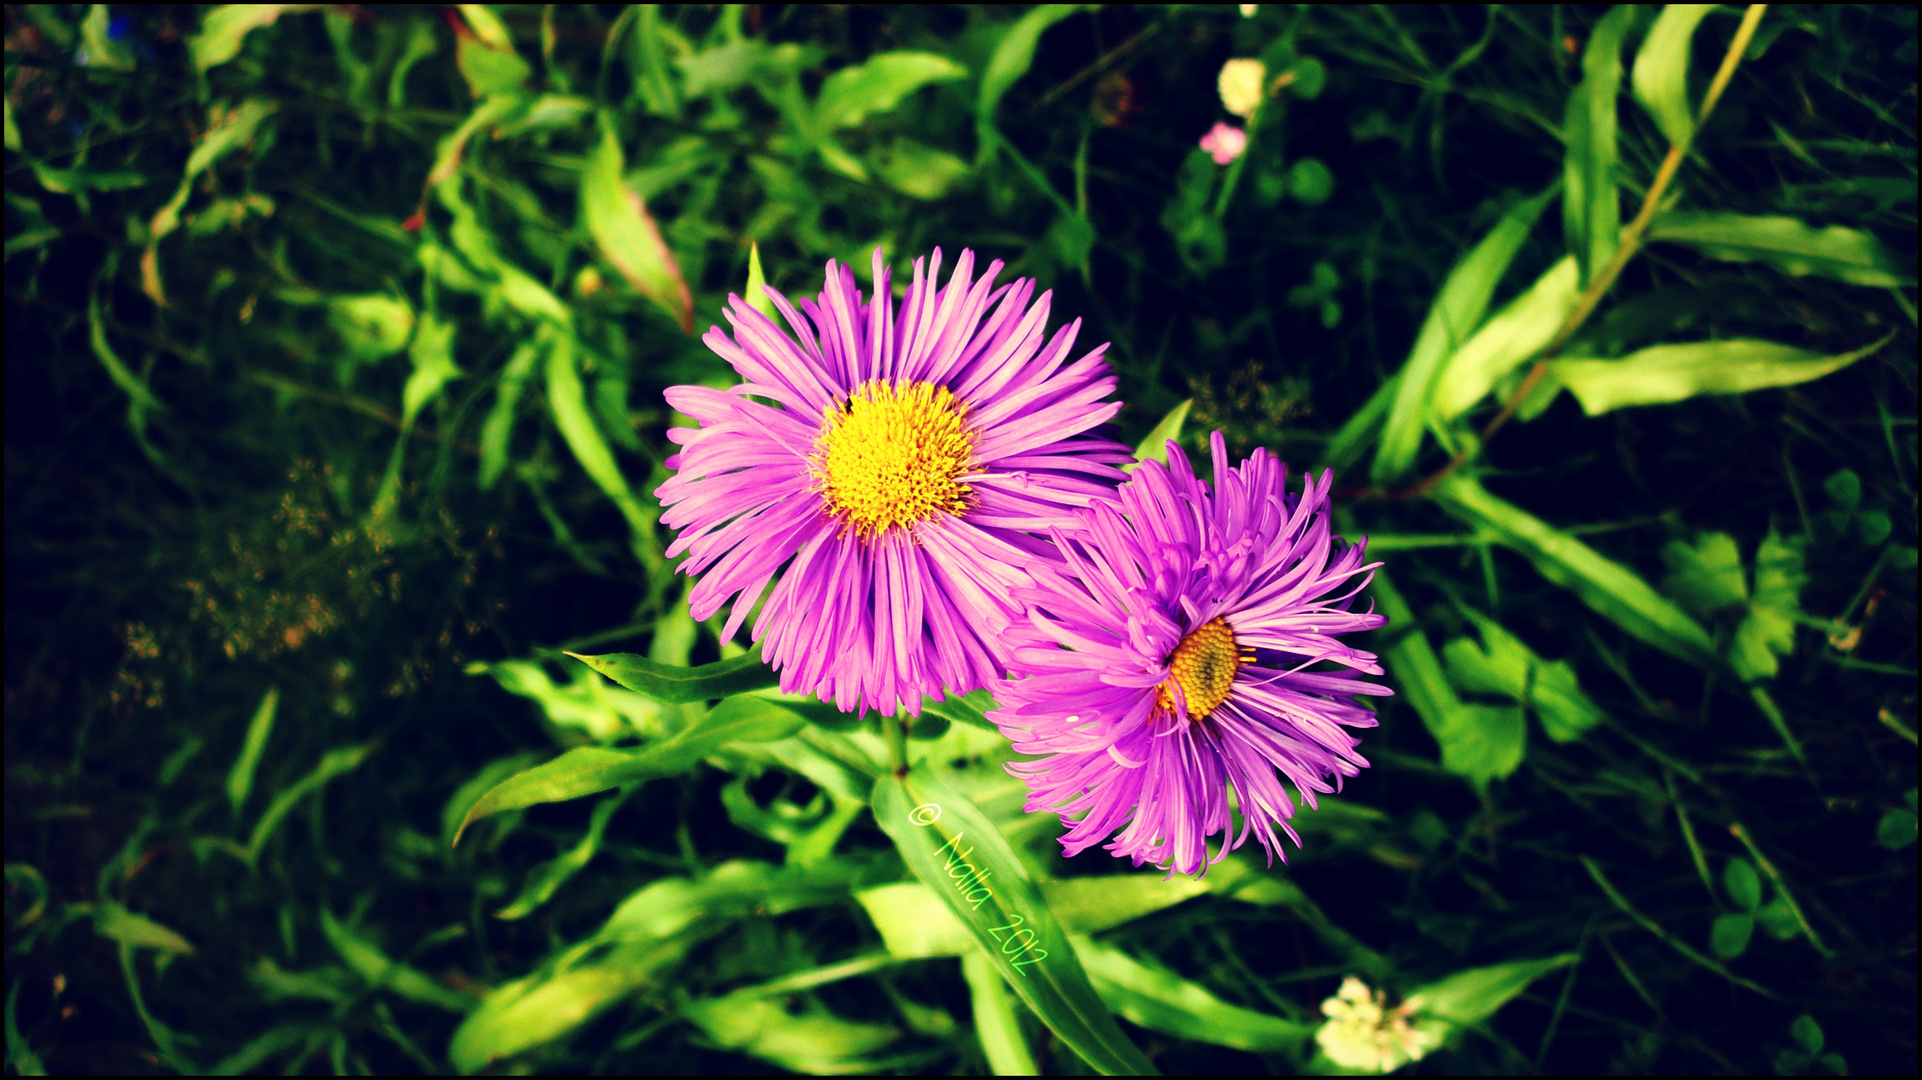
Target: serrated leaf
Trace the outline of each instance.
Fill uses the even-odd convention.
[[[1224,1002],[1202,986],[1168,972],[1150,968],[1120,950],[1084,937],[1072,939],[1079,957],[1103,1001],[1110,1009],[1139,1026],[1184,1038],[1251,1052],[1274,1051],[1296,1054],[1312,1037],[1316,1028]]]
[[[1741,557],[1733,537],[1721,532],[1699,534],[1694,545],[1678,540],[1669,542],[1662,550],[1662,558],[1670,571],[1662,581],[1661,590],[1699,618],[1706,618],[1747,601],[1747,585]]]
[[[1774,677],[1779,668],[1777,657],[1791,654],[1795,643],[1795,628],[1802,615],[1799,595],[1807,580],[1803,552],[1804,538],[1799,536],[1784,538],[1772,528],[1756,553],[1754,592],[1748,611],[1730,643],[1728,659],[1737,676],[1745,681]]]
[[[1713,643],[1707,631],[1681,608],[1660,595],[1633,571],[1608,559],[1573,536],[1488,493],[1476,479],[1458,474],[1447,477],[1435,487],[1434,498],[1449,512],[1492,539],[1524,555],[1545,578],[1576,593],[1589,607],[1646,643],[1699,666],[1710,667],[1715,663]]]
[[[1165,465],[1169,455],[1169,441],[1179,441],[1184,424],[1193,404],[1193,398],[1183,401],[1170,410],[1140,442],[1134,452],[1134,461],[1120,466],[1124,472],[1131,472],[1143,462],[1155,461]]]
[[[1631,78],[1634,95],[1672,145],[1684,143],[1692,137],[1694,117],[1687,95],[1687,77],[1693,36],[1701,21],[1716,5],[1686,4],[1667,4],[1654,22],[1636,54]]]
[[[1431,306],[1401,372],[1389,404],[1371,476],[1376,484],[1391,483],[1412,467],[1426,429],[1435,378],[1444,360],[1467,340],[1481,324],[1494,291],[1555,191],[1551,188],[1510,208],[1488,234],[1452,269]]]
[[[1729,960],[1737,958],[1745,952],[1755,929],[1755,918],[1748,913],[1724,913],[1716,917],[1711,926],[1710,939],[1710,950],[1718,959]]]
[[[1545,271],[1530,289],[1514,299],[1480,328],[1446,360],[1434,384],[1431,414],[1438,420],[1451,420],[1467,411],[1488,394],[1495,384],[1546,346],[1574,310],[1580,295],[1577,266],[1573,256],[1566,256]]]
[[[1673,211],[1655,216],[1646,235],[1649,241],[1686,245],[1711,258],[1734,262],[1762,261],[1794,276],[1818,275],[1858,285],[1880,287],[1912,286],[1916,281],[1914,256],[1893,251],[1870,233],[1837,225],[1816,229],[1795,218],[1783,216],[1757,216],[1711,211]]]
[[[858,126],[872,115],[893,111],[908,95],[926,86],[955,81],[967,77],[967,68],[945,56],[932,52],[897,51],[876,54],[863,63],[836,71],[824,80],[815,104],[815,120],[823,131]]]
[[[691,295],[677,263],[640,196],[623,183],[624,158],[611,119],[603,117],[600,143],[589,155],[581,173],[581,203],[583,219],[600,252],[636,290],[670,316],[685,333],[693,330],[693,308]]]
[[[659,663],[637,654],[623,653],[590,656],[566,653],[627,689],[662,703],[681,704],[709,701],[773,687],[778,684],[778,675],[752,653],[704,665],[685,667]]]
[[[1622,74],[1620,55],[1624,40],[1637,12],[1634,5],[1622,4],[1612,9],[1594,28],[1583,55],[1583,82],[1571,91],[1566,106],[1563,208],[1566,244],[1579,263],[1581,283],[1586,286],[1614,254],[1619,242],[1619,195],[1617,178],[1617,104]]]
[[[1556,743],[1574,742],[1603,719],[1603,713],[1581,689],[1573,666],[1566,661],[1537,661],[1533,669],[1529,700],[1547,736]]]
[[[759,698],[745,696],[730,698],[676,736],[635,752],[583,746],[570,750],[551,761],[511,777],[492,788],[467,811],[456,837],[475,821],[501,811],[577,798],[627,784],[682,773],[729,742],[771,742],[790,736],[805,723],[797,714]]]
[[[1886,337],[1860,349],[1830,356],[1788,345],[1752,339],[1738,339],[1648,347],[1619,360],[1567,358],[1550,361],[1551,375],[1576,396],[1589,417],[1625,407],[1673,403],[1704,394],[1735,394],[1800,384],[1831,374],[1882,348],[1891,338]]]
[[[1012,848],[974,804],[936,779],[924,764],[904,775],[883,777],[874,788],[876,820],[894,841],[911,870],[935,892],[1031,1010],[1090,1066],[1105,1074],[1153,1074],[1155,1068],[1121,1032],[1091,986],[1063,932]]]
[[[1744,911],[1753,912],[1761,905],[1762,887],[1760,878],[1752,864],[1745,859],[1733,858],[1725,865],[1723,880],[1724,889],[1732,903]]]

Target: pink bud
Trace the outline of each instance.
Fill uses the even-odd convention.
[[[1199,141],[1200,148],[1208,152],[1218,165],[1227,165],[1243,154],[1248,142],[1248,135],[1243,129],[1219,122]]]

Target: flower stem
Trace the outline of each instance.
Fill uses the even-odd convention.
[[[904,715],[898,714],[891,718],[884,719],[882,725],[887,745],[890,769],[897,778],[906,775],[909,770],[907,759],[907,738],[909,719]]]

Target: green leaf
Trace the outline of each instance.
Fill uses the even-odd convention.
[[[1756,557],[1754,592],[1747,613],[1730,643],[1728,657],[1732,669],[1744,682],[1773,677],[1779,669],[1777,657],[1791,654],[1795,643],[1795,627],[1803,614],[1799,596],[1807,580],[1803,551],[1806,538],[1799,536],[1784,538],[1772,528],[1761,544]]]
[[[1634,5],[1622,4],[1614,8],[1595,26],[1583,55],[1584,81],[1571,92],[1566,106],[1563,209],[1566,244],[1579,263],[1581,284],[1586,286],[1614,254],[1619,241],[1619,198],[1617,178],[1617,104],[1622,74],[1620,54],[1627,33],[1637,13]]]
[[[1753,913],[1756,921],[1769,936],[1779,941],[1791,940],[1801,934],[1799,922],[1794,911],[1783,896],[1778,895],[1768,903],[1762,906]]]
[[[582,169],[580,198],[583,219],[601,254],[639,292],[675,320],[685,334],[693,330],[693,308],[691,295],[678,265],[640,196],[626,187],[622,179],[624,160],[611,117],[602,117],[601,139]]]
[[[1306,157],[1296,161],[1290,166],[1285,179],[1286,192],[1298,202],[1308,206],[1318,206],[1324,203],[1331,197],[1335,179],[1330,169],[1318,158]]]
[[[825,79],[815,105],[816,122],[824,131],[857,126],[872,115],[892,111],[909,95],[926,86],[955,81],[967,77],[968,69],[945,56],[930,52],[899,51],[876,54],[863,63],[836,71]]]
[[[469,86],[471,95],[478,99],[501,93],[513,93],[524,87],[532,75],[532,67],[509,47],[503,48],[490,45],[480,38],[461,35],[457,43],[456,59],[458,67]]]
[[[1917,842],[1918,833],[1918,817],[1915,811],[1904,808],[1896,808],[1885,812],[1878,824],[1876,838],[1878,844],[1892,850],[1899,850]]]
[[[446,383],[464,374],[454,361],[453,352],[456,324],[442,319],[432,310],[422,316],[409,353],[413,369],[403,389],[402,430],[410,430],[421,409],[439,395]]]
[[[1760,877],[1752,864],[1747,859],[1733,858],[1726,864],[1723,877],[1724,889],[1733,904],[1744,911],[1753,912],[1761,905],[1762,889]]]
[[[1480,761],[1484,748],[1480,728],[1483,721],[1458,696],[1410,607],[1384,575],[1378,572],[1372,582],[1372,593],[1395,635],[1385,650],[1386,658],[1397,674],[1399,695],[1415,710],[1443,752],[1443,760],[1458,765]],[[1486,774],[1489,770],[1478,768],[1474,771]]]
[[[1079,957],[1104,1003],[1113,1011],[1141,1027],[1189,1039],[1251,1052],[1271,1051],[1298,1054],[1315,1032],[1313,1027],[1226,1003],[1203,987],[1166,971],[1151,968],[1116,948],[1082,937],[1072,939]]]
[[[1693,546],[1681,540],[1670,541],[1662,550],[1662,559],[1671,572],[1662,579],[1661,590],[1699,618],[1706,618],[1747,601],[1747,584],[1741,557],[1733,537],[1721,532],[1699,534]]]
[[[1451,270],[1427,315],[1398,380],[1386,418],[1372,472],[1375,484],[1391,483],[1411,468],[1421,445],[1431,407],[1434,380],[1445,359],[1473,334],[1482,321],[1494,291],[1554,192],[1554,188],[1512,206],[1481,242]]]
[[[5,1001],[4,1014],[4,1042],[7,1063],[13,1067],[17,1076],[43,1076],[48,1074],[43,1061],[32,1049],[18,1025],[16,1005],[22,980],[15,979],[9,987]],[[17,150],[17,145],[8,148]]]
[[[460,11],[467,26],[482,43],[491,48],[499,50],[513,50],[512,38],[505,24],[488,4],[460,4],[456,6]]]
[[[1464,704],[1458,709],[1441,745],[1443,767],[1479,786],[1495,779],[1505,779],[1517,769],[1525,754],[1527,729],[1524,709],[1517,707]]]
[[[1602,712],[1581,690],[1573,668],[1565,661],[1546,662],[1537,656],[1526,644],[1495,621],[1466,608],[1463,613],[1476,624],[1487,651],[1467,638],[1453,640],[1443,649],[1451,678],[1466,692],[1506,697],[1532,707],[1549,738],[1564,743],[1576,740],[1602,719]],[[1517,765],[1523,742],[1520,735],[1502,735],[1509,720],[1505,717],[1496,720],[1497,727],[1486,731],[1474,752],[1491,756],[1491,760],[1504,763],[1507,771],[1487,775],[1506,776],[1515,765],[1505,765],[1512,753]],[[1457,751],[1457,760],[1474,760],[1466,746]],[[1451,759],[1445,748],[1444,763]]]
[[[1636,54],[1631,78],[1634,95],[1672,145],[1685,143],[1693,136],[1694,116],[1688,99],[1687,80],[1692,40],[1699,23],[1716,5],[1667,4],[1653,24]]]
[[[1854,510],[1859,504],[1861,496],[1861,483],[1859,477],[1852,470],[1844,469],[1829,476],[1823,483],[1824,490],[1831,501],[1840,509],[1846,512]]]
[[[1538,659],[1532,671],[1533,680],[1529,696],[1529,702],[1548,737],[1559,744],[1577,740],[1588,730],[1601,722],[1604,713],[1580,688],[1574,667],[1568,661],[1542,661]]]
[[[1041,35],[1047,28],[1081,10],[1081,5],[1063,4],[1059,5],[1036,5],[1008,27],[999,40],[982,75],[976,106],[976,116],[980,140],[977,165],[985,164],[999,143],[994,128],[994,119],[1000,100],[1011,86],[1029,71]]]
[[[514,901],[495,913],[495,917],[509,921],[524,918],[544,905],[558,889],[588,864],[597,852],[608,822],[625,799],[617,794],[596,804],[586,833],[574,847],[530,870],[520,892]]]
[[[655,984],[662,973],[679,960],[691,943],[685,940],[670,940],[646,947],[616,950],[598,964],[573,968],[553,974],[531,976],[502,986],[490,993],[456,1030],[448,1050],[449,1061],[461,1073],[473,1073],[492,1064],[564,1036],[631,994]]]
[[[977,1036],[993,1074],[1007,1076],[1036,1076],[1041,1075],[1021,1030],[1014,997],[986,954],[971,944],[962,957],[962,972],[970,992],[970,1003]]]
[[[1458,687],[1471,693],[1502,695],[1519,702],[1526,697],[1529,678],[1530,655],[1517,639],[1498,628],[1493,632],[1484,627],[1483,636],[1488,651],[1469,638],[1457,638],[1444,645],[1443,655],[1450,677]]]
[[[454,841],[473,822],[500,811],[577,798],[627,784],[682,773],[729,742],[770,742],[791,736],[805,723],[797,714],[759,698],[745,696],[728,699],[677,736],[635,752],[593,747],[577,747],[546,763],[506,779],[487,792],[467,812]]]
[[[214,6],[206,10],[198,33],[189,38],[187,46],[195,71],[203,73],[236,57],[247,34],[256,29],[272,25],[281,15],[313,10],[322,6],[317,4],[228,4]]]
[[[336,920],[324,904],[320,911],[321,927],[326,938],[345,963],[373,987],[388,990],[411,1001],[464,1014],[477,1006],[477,999],[452,989],[409,966],[393,961],[371,941],[357,934]]]
[[[1714,645],[1707,631],[1678,606],[1660,595],[1633,571],[1600,555],[1581,541],[1487,492],[1475,478],[1457,474],[1445,478],[1435,489],[1434,497],[1445,509],[1494,540],[1524,555],[1547,580],[1574,591],[1588,606],[1640,640],[1704,668],[1715,665]]]
[[[1711,952],[1721,960],[1734,960],[1745,952],[1755,928],[1755,918],[1748,913],[1724,913],[1716,917],[1711,926],[1710,945]]]
[[[936,779],[925,764],[904,775],[884,777],[876,784],[873,804],[877,821],[894,841],[911,870],[936,893],[1032,1011],[1090,1066],[1105,1074],[1153,1074],[1155,1068],[1121,1032],[1091,986],[1065,936],[1013,849],[974,804]]]
[[[1575,963],[1578,958],[1575,954],[1563,954],[1538,960],[1520,961],[1463,971],[1410,992],[1405,1000],[1415,1003],[1418,1013],[1464,1027],[1480,1024],[1542,976]]]
[[[374,748],[372,743],[360,746],[339,748],[327,752],[312,771],[275,797],[254,827],[246,850],[248,864],[256,865],[261,852],[280,822],[306,796],[317,791],[333,779],[354,770]]]
[[[1820,1054],[1825,1044],[1824,1033],[1813,1017],[1807,1014],[1802,1014],[1793,1021],[1790,1027],[1790,1036],[1810,1054]]]
[[[766,279],[758,251],[758,242],[750,242],[750,249],[747,282],[744,291],[744,298],[748,305],[768,319],[772,320],[776,318],[776,309],[774,303],[766,294]]]
[[[680,96],[670,71],[663,46],[667,39],[661,19],[659,5],[641,5],[629,11],[639,10],[639,21],[632,38],[630,65],[634,71],[634,95],[640,97],[649,114],[676,120],[681,118]]]
[[[898,866],[881,871],[869,865],[844,859],[827,859],[813,865],[776,866],[760,861],[729,860],[699,879],[672,877],[658,879],[625,898],[598,932],[597,941],[644,943],[678,938],[701,921],[722,922],[756,912],[772,915],[842,902],[856,885],[880,872],[898,872]]]
[[[752,990],[692,1003],[682,1008],[680,1015],[701,1030],[717,1046],[765,1059],[793,1072],[822,1075],[872,1072],[876,1067],[861,1059],[895,1041],[901,1033],[894,1027],[848,1021],[811,999],[798,1013],[791,1013],[777,1000],[771,1000]]]
[[[229,773],[226,784],[231,808],[237,816],[250,791],[260,757],[274,722],[278,703],[278,687],[269,687],[251,719],[241,752]]]
[[[1880,349],[1891,339],[1886,337],[1858,350],[1830,356],[1788,345],[1752,339],[1736,339],[1649,347],[1621,359],[1564,358],[1549,362],[1552,376],[1578,398],[1587,414],[1593,417],[1623,407],[1677,402],[1703,394],[1733,394],[1800,384],[1831,374]]]
[[[415,328],[416,317],[413,308],[404,298],[377,293],[331,297],[328,301],[328,321],[351,357],[357,360],[372,360],[391,356],[406,346]]]
[[[1574,310],[1580,294],[1576,261],[1568,255],[1544,272],[1531,288],[1507,304],[1448,357],[1435,379],[1430,413],[1438,420],[1451,420],[1472,408],[1507,374],[1542,351]]]
[[[1123,471],[1132,472],[1141,462],[1155,461],[1165,465],[1169,457],[1169,441],[1179,442],[1184,424],[1193,404],[1193,399],[1186,399],[1170,410],[1140,442],[1134,452],[1135,461],[1122,466]]]
[[[623,653],[590,656],[567,653],[623,687],[657,701],[674,704],[702,702],[777,686],[779,676],[753,653],[692,668],[658,663],[637,654]]]
[[[931,698],[923,698],[922,711],[924,715],[931,714],[984,731],[999,735],[999,729],[986,717],[986,713],[997,706],[988,688],[981,688],[964,695],[948,695],[944,701],[936,701]]]
[[[1837,225],[1816,229],[1795,218],[1783,216],[1755,216],[1713,211],[1673,211],[1655,216],[1646,235],[1649,241],[1682,244],[1714,259],[1735,262],[1762,261],[1794,276],[1818,275],[1857,285],[1879,287],[1913,286],[1916,282],[1915,256],[1891,250],[1870,233]]]
[[[569,448],[589,476],[621,511],[636,538],[653,537],[655,517],[643,509],[630,488],[605,439],[593,419],[579,371],[575,340],[571,331],[555,328],[549,332],[546,389],[548,399],[556,424]]]
[[[905,137],[899,137],[869,155],[876,174],[892,188],[911,197],[933,202],[945,197],[953,187],[972,172],[971,166],[960,157]]]
[[[479,481],[483,490],[491,489],[506,467],[515,411],[526,385],[544,351],[537,342],[528,341],[520,344],[502,370],[495,400],[483,424],[479,441],[480,455]]]
[[[190,955],[195,951],[192,945],[179,933],[143,915],[132,912],[117,902],[101,901],[92,907],[96,932],[104,937],[135,948],[152,948],[169,954]]]

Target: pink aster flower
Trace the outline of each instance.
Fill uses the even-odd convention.
[[[1210,154],[1217,165],[1228,165],[1243,153],[1248,143],[1246,130],[1218,121],[1199,142],[1200,148]]]
[[[1392,692],[1358,676],[1382,673],[1374,655],[1342,642],[1339,635],[1381,626],[1384,616],[1350,611],[1354,596],[1368,581],[1362,544],[1350,544],[1330,532],[1330,473],[1306,480],[1298,496],[1286,493],[1284,467],[1263,449],[1232,470],[1220,432],[1212,440],[1215,489],[1197,479],[1180,447],[1172,445],[1169,466],[1145,462],[1119,493],[1119,502],[1091,506],[1082,537],[1053,534],[1065,561],[1035,568],[1035,585],[1015,591],[1029,618],[1011,630],[1010,681],[995,691],[1001,707],[989,714],[1019,752],[1042,756],[1007,766],[1029,786],[1028,811],[1058,811],[1067,830],[1061,841],[1068,856],[1102,841],[1118,856],[1198,875],[1253,833],[1272,858],[1285,855],[1274,828],[1300,843],[1288,821],[1296,809],[1281,780],[1286,780],[1309,806],[1367,765],[1347,729],[1375,726],[1373,714],[1352,699]],[[1208,837],[1224,834],[1219,853],[1208,859]],[[1231,841],[1231,795],[1242,825]]]
[[[912,283],[897,307],[880,251],[874,253],[874,293],[864,303],[850,269],[830,261],[819,302],[800,301],[805,318],[779,292],[766,290],[794,336],[732,295],[727,315],[735,337],[713,326],[703,340],[746,380],[726,390],[680,385],[665,392],[669,403],[701,425],[668,432],[682,450],[665,462],[677,474],[659,488],[664,524],[682,531],[666,554],[690,556],[680,569],[699,578],[691,593],[692,615],[703,621],[733,601],[722,639],[730,639],[766,592],[751,634],[785,690],[811,692],[845,710],[919,711],[922,696],[966,692],[1002,677],[1003,633],[1018,613],[1010,591],[1031,584],[1027,568],[1051,556],[1042,532],[1098,498],[1111,498],[1127,449],[1090,433],[1118,411],[1103,345],[1069,362],[1080,321],[1045,336],[1051,293],[1034,298],[1028,278],[995,288],[998,260],[976,281],[973,252],[964,251],[945,288],[936,288],[942,258],[937,248],[928,267],[917,259]]]

